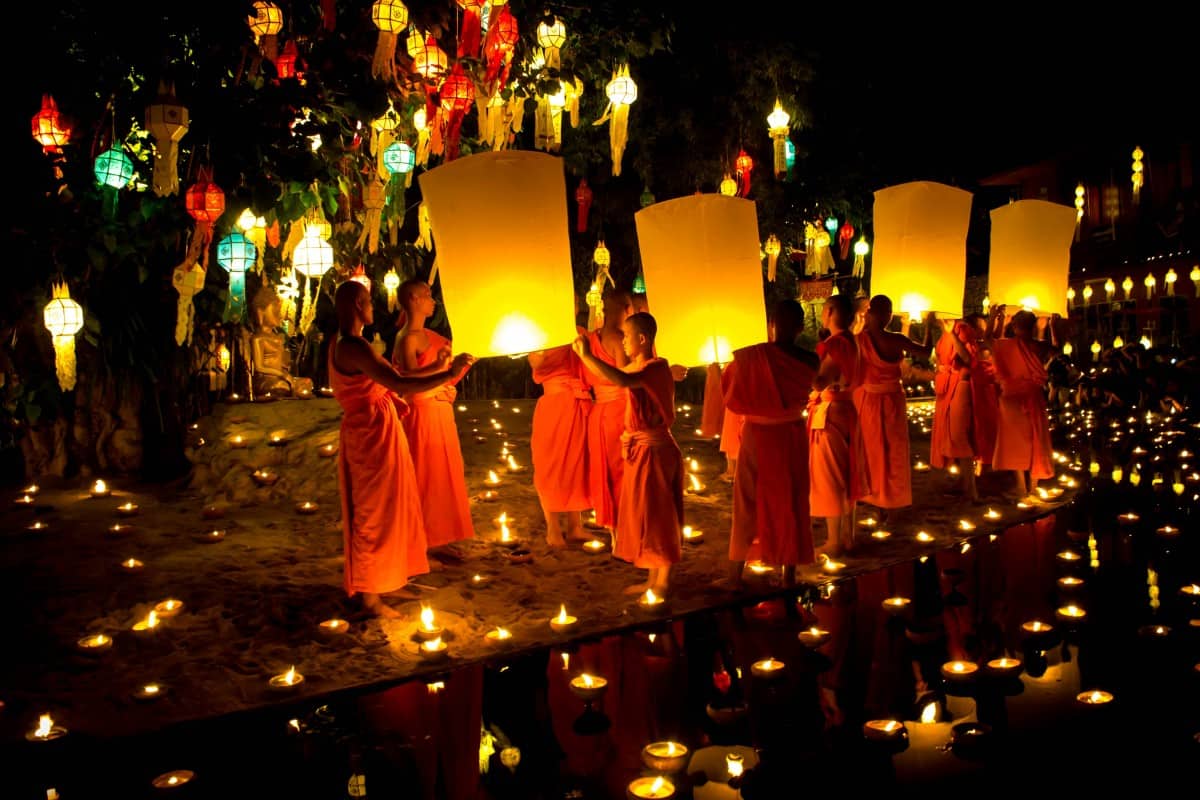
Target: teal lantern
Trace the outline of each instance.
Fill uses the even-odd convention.
[[[825,229],[831,233],[835,232],[838,228],[839,224],[839,220],[833,216],[828,216],[825,221]]]
[[[243,318],[246,306],[245,287],[245,273],[256,263],[257,251],[255,245],[240,232],[235,231],[229,234],[217,243],[217,262],[229,273],[230,279],[229,295],[224,315],[225,321],[237,322]]]
[[[131,159],[118,147],[114,147],[98,155],[94,163],[94,174],[98,184],[116,189],[122,189],[132,181],[135,171]]]
[[[787,170],[791,171],[794,165],[796,157],[796,151],[794,143],[789,138],[785,143],[785,159]]]
[[[407,143],[400,141],[394,141],[384,149],[383,160],[384,165],[391,173],[408,174],[413,170],[415,165],[415,152]]]
[[[640,196],[640,203],[642,208],[645,208],[655,203],[656,201],[655,195],[652,193],[648,186],[646,186]]]
[[[646,294],[646,286],[643,274],[640,271],[633,282],[633,293],[644,295]]]

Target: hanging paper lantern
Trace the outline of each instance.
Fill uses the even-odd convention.
[[[1081,182],[1076,187],[1074,191],[1074,203],[1076,210],[1076,219],[1077,223],[1081,221],[1084,215],[1085,197],[1085,188]]]
[[[585,232],[588,227],[588,217],[593,198],[593,193],[587,183],[586,178],[581,178],[580,182],[575,193],[575,198],[577,205],[576,231],[580,233]]]
[[[297,47],[294,40],[289,40],[285,45],[275,61],[276,73],[279,80],[299,79],[298,64],[299,57]]]
[[[414,111],[413,118],[414,129],[417,131],[416,165],[426,166],[430,152],[430,127],[427,120],[427,113],[425,107],[421,106]]]
[[[632,287],[632,289],[635,294],[644,295],[646,294],[646,284],[644,276],[642,272],[639,272],[635,278]]]
[[[1200,297],[1200,265],[1194,265],[1190,272],[1189,277],[1192,280],[1196,294]]]
[[[436,83],[446,71],[448,64],[448,56],[437,44],[432,36],[428,36],[423,47],[414,57],[413,70],[430,83]]]
[[[777,236],[771,233],[768,237],[764,246],[764,251],[767,257],[768,262],[767,277],[769,281],[774,282],[776,278],[777,261],[781,251],[781,243]]]
[[[457,54],[458,58],[476,57],[479,53],[482,29],[482,10],[487,4],[487,0],[456,0],[459,7],[463,9],[463,16],[459,36]]]
[[[1071,244],[1073,240],[1076,220],[1074,208],[1039,200],[1023,200],[999,207],[991,212],[991,239],[988,278],[989,295],[995,295],[998,302],[1038,312],[1065,314]]]
[[[735,349],[764,341],[767,332],[757,220],[753,201],[710,194],[684,196],[659,203],[635,213],[638,241],[651,308],[659,327],[657,351],[663,357],[687,367],[729,362]],[[678,269],[680,264],[690,265],[687,270]]]
[[[260,48],[264,57],[274,62],[278,56],[277,35],[282,28],[283,20],[282,10],[274,3],[263,0],[257,0],[252,4],[256,15],[247,17],[248,24],[254,36],[255,42]]]
[[[1167,287],[1166,291],[1168,296],[1174,296],[1175,292],[1175,284],[1178,277],[1173,268],[1169,268],[1164,278]]]
[[[432,250],[433,245],[432,230],[427,203],[421,202],[418,207],[418,237],[415,243],[417,246],[427,250]]]
[[[1125,300],[1128,301],[1133,299],[1132,295],[1133,285],[1132,277],[1126,276],[1121,285],[1125,295]]]
[[[1141,189],[1144,184],[1144,163],[1143,165],[1144,154],[1143,150],[1138,146],[1133,150],[1132,157],[1132,174],[1131,178],[1132,186],[1132,198],[1135,205],[1139,202]]]
[[[255,215],[251,209],[247,207],[239,217],[236,224],[241,228],[246,237],[255,248],[256,258],[254,269],[258,274],[262,272],[267,235],[266,226],[266,221],[264,217]]]
[[[1085,285],[1082,292],[1083,303],[1085,307],[1089,305],[1091,297],[1093,296],[1094,292],[1093,288],[1089,285]]]
[[[738,184],[727,172],[719,185],[719,193],[722,195],[731,197],[736,195],[738,191]]]
[[[404,175],[411,173],[414,168],[416,155],[414,150],[406,143],[402,141],[396,141],[388,145],[383,154],[383,163],[390,173],[394,174],[398,173]]]
[[[201,264],[206,269],[208,262],[208,247],[212,238],[213,226],[225,210],[225,194],[211,179],[211,167],[202,167],[198,170],[196,182],[185,192],[185,209],[196,220],[196,229],[193,235],[203,240]]]
[[[389,312],[395,311],[398,304],[397,291],[401,283],[400,279],[394,268],[386,273],[383,279],[383,283],[387,296],[387,305]]]
[[[751,175],[754,165],[754,161],[744,149],[739,152],[735,162],[735,166],[739,185],[738,194],[743,197],[747,197],[750,191]]]
[[[777,178],[786,173],[789,168],[787,160],[787,152],[788,136],[790,129],[790,115],[782,108],[780,100],[777,98],[774,109],[767,117],[769,134],[773,141],[773,149],[774,171]]]
[[[655,196],[647,185],[645,186],[639,198],[640,207],[645,208],[656,202]]]
[[[120,147],[115,147],[101,153],[96,159],[94,165],[94,174],[98,183],[103,186],[119,189],[126,187],[133,179],[135,172],[133,163]]]
[[[44,154],[58,153],[69,141],[72,127],[58,109],[54,100],[50,94],[43,95],[41,109],[32,118],[32,137],[42,146]]]
[[[408,8],[399,0],[377,0],[372,4],[371,15],[372,22],[380,29],[374,54],[371,73],[373,77],[389,82],[395,80],[395,48],[398,34],[404,30],[408,23],[409,13]]]
[[[628,136],[628,120],[629,108],[637,98],[637,86],[630,76],[628,64],[624,64],[613,72],[613,77],[606,86],[606,92],[609,102],[603,115],[592,124],[599,125],[609,121],[610,129],[610,149],[613,167],[612,172],[613,176],[619,177],[621,173],[621,163]]]
[[[585,296],[585,301],[589,310],[587,330],[597,330],[602,326],[604,320],[602,290],[597,283],[593,282]]]
[[[486,95],[490,97],[494,93],[507,82],[509,67],[514,49],[519,37],[518,25],[508,6],[504,5],[491,16],[484,46],[484,58],[486,66],[485,81]]]
[[[565,43],[566,37],[565,24],[556,16],[549,25],[544,20],[537,25],[536,39],[538,44],[544,52],[545,64],[548,68],[558,69],[561,65],[560,52]]]
[[[245,273],[254,265],[257,253],[254,244],[248,240],[244,234],[237,232],[232,232],[217,243],[217,260],[219,265],[228,272],[230,280],[229,297],[224,316],[225,321],[239,321],[243,318],[245,310]]]
[[[600,239],[593,253],[593,259],[598,268],[607,269],[611,263],[611,255],[609,250],[605,245],[603,239]]]
[[[851,243],[855,232],[854,226],[847,221],[838,228],[837,235],[837,240],[839,252],[837,257],[841,260],[846,260],[849,255]]]
[[[854,261],[852,272],[853,277],[863,278],[865,270],[865,256],[870,252],[870,247],[865,238],[861,238],[853,245]]]
[[[178,294],[177,315],[175,334],[175,341],[180,347],[191,342],[194,326],[194,296],[204,288],[206,276],[206,270],[198,264],[186,262],[175,268],[172,277],[172,285]]]
[[[928,311],[936,311],[954,319],[962,317],[965,282],[966,242],[972,196],[969,192],[934,182],[920,181],[886,188],[875,192],[873,229],[875,237],[870,292],[889,296],[897,309],[918,320]]]
[[[1154,293],[1156,286],[1156,278],[1152,273],[1148,273],[1144,280],[1144,285],[1146,289],[1146,299],[1148,300],[1153,299]]]
[[[146,110],[146,127],[154,138],[155,145],[154,166],[152,185],[156,195],[160,197],[178,193],[179,183],[177,169],[178,143],[187,132],[189,125],[189,110],[179,103],[175,97],[173,85],[160,82],[158,96],[154,104],[149,105]]]
[[[321,206],[318,204],[309,209],[305,217],[303,231],[303,235],[311,234],[316,236],[323,241],[328,242],[332,235],[332,225],[324,216]]]
[[[455,65],[439,90],[440,105],[446,116],[446,160],[450,161],[458,157],[461,127],[465,114],[469,111],[474,100],[474,87],[472,81],[467,77],[460,63]]]
[[[43,317],[45,326],[51,335],[55,352],[56,373],[60,387],[63,391],[70,391],[76,386],[76,366],[74,346],[75,336],[83,327],[84,320],[83,311],[80,305],[70,298],[69,290],[65,282],[60,281],[52,286],[52,298],[44,309]]]
[[[365,268],[362,264],[358,264],[351,272],[347,280],[353,281],[358,283],[365,287],[369,292],[372,287],[372,283],[369,277],[366,273]]]
[[[405,44],[407,53],[409,57],[415,59],[420,52],[424,49],[427,38],[427,33],[416,26],[416,24],[409,27],[409,31]]]
[[[836,267],[830,247],[832,239],[829,233],[824,230],[818,230],[815,234],[806,257],[806,266],[814,275],[825,275],[836,271]]]

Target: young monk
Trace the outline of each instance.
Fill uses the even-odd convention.
[[[858,420],[852,394],[858,378],[858,351],[855,339],[849,330],[854,314],[850,298],[845,295],[833,295],[825,301],[823,323],[830,335],[816,346],[820,364],[809,401],[809,449],[810,515],[825,518],[827,533],[826,543],[820,552],[830,558],[854,549],[854,519],[855,503],[862,495],[861,459]]]
[[[589,482],[589,493],[597,524],[615,530],[624,463],[621,448],[626,401],[625,390],[598,373],[585,369],[584,377],[594,393],[595,402],[587,422],[587,451]],[[598,358],[616,369],[624,369],[629,362],[622,346],[624,321],[632,313],[632,300],[628,292],[613,289],[604,299],[604,321],[602,327],[587,334],[591,352]]]
[[[867,491],[864,501],[885,511],[912,505],[911,474],[906,396],[901,381],[901,363],[907,354],[928,356],[932,349],[913,341],[909,337],[886,330],[893,317],[892,300],[884,295],[877,295],[870,300],[863,332],[855,336],[860,356],[862,381],[855,391],[855,402],[862,438]]]
[[[588,539],[582,528],[581,512],[591,507],[587,452],[588,417],[592,407],[591,397],[584,382],[581,365],[569,344],[531,354],[527,357],[533,369],[533,380],[543,386],[543,394],[536,402],[532,422],[531,442],[534,485],[545,516],[547,543],[554,548],[566,547],[567,539],[578,542]]]
[[[365,608],[373,615],[396,618],[400,614],[382,601],[380,595],[403,588],[411,575],[427,573],[426,538],[419,491],[400,414],[404,406],[396,394],[429,391],[462,378],[475,359],[464,353],[451,360],[444,353],[439,371],[420,378],[404,378],[374,352],[362,335],[363,326],[373,323],[373,311],[369,291],[357,281],[346,281],[336,290],[335,303],[339,326],[338,336],[329,349],[329,373],[334,395],[343,411],[338,456],[339,489],[341,493],[345,564],[344,584],[348,594],[362,593]]]
[[[975,477],[975,465],[980,453],[974,409],[972,376],[980,347],[978,330],[968,319],[953,321],[950,326],[941,330],[935,348],[938,365],[935,380],[935,408],[931,433],[930,462],[933,467],[942,468],[951,463],[956,463],[959,470],[962,494],[973,502],[978,502],[979,498]],[[929,312],[925,321],[926,343],[930,341],[939,325],[935,312]]]
[[[1046,371],[1043,365],[1055,354],[1054,325],[1051,326],[1052,343],[1048,344],[1033,338],[1038,320],[1031,311],[1021,310],[1012,316],[1010,338],[999,338],[994,342],[993,361],[1000,388],[998,430],[992,466],[996,469],[1014,471],[1017,496],[1027,503],[1036,504],[1039,500],[1035,493],[1038,480],[1054,476],[1052,453],[1046,409]],[[1003,325],[1005,306],[996,307],[994,330],[1000,330]]]
[[[785,586],[794,584],[796,565],[812,563],[814,556],[809,506],[808,445],[804,413],[819,364],[817,356],[795,344],[804,327],[804,311],[795,300],[784,300],[775,307],[770,342],[735,350],[733,362],[727,366],[723,377],[725,406],[743,418],[740,447],[733,493],[733,515],[729,554],[730,561],[729,582],[740,589],[744,565],[752,544],[756,542],[762,562],[782,567]]]
[[[403,420],[421,497],[429,500],[422,505],[428,548],[437,548],[475,537],[465,479],[465,469],[452,405],[458,393],[452,383],[425,392],[411,393],[406,397],[410,410]],[[429,286],[424,280],[410,279],[398,288],[398,297],[407,318],[404,326],[397,335],[392,354],[392,366],[405,378],[422,378],[439,372],[443,361],[451,351],[451,341],[424,325],[437,307]]]
[[[623,323],[623,349],[631,363],[621,371],[592,354],[587,337],[577,338],[574,348],[586,367],[627,390],[627,406],[622,441],[625,464],[619,507],[614,555],[649,571],[647,581],[627,588],[625,592],[637,594],[650,589],[662,597],[668,591],[671,566],[681,559],[681,529],[683,517],[683,473],[682,454],[670,431],[674,418],[674,378],[666,360],[654,356],[657,323],[648,313],[634,313]]]
[[[976,453],[976,460],[985,465],[991,465],[994,453],[997,432],[999,392],[992,356],[994,345],[987,318],[983,314],[973,313],[966,318],[967,323],[973,328],[976,338],[973,361],[970,368],[972,404]]]

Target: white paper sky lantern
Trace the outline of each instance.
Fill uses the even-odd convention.
[[[674,363],[690,367],[731,361],[733,350],[767,340],[767,330],[755,202],[711,193],[689,196],[658,203],[636,212],[635,219],[649,305],[658,325],[657,352]]]
[[[874,221],[875,238],[870,283],[871,293],[889,295],[896,310],[917,318],[930,310],[955,318],[962,317],[965,282],[966,241],[972,196],[970,192],[934,182],[920,181],[889,187],[875,192]]]
[[[572,342],[576,336],[574,321],[574,291],[568,230],[567,196],[562,159],[543,153],[511,150],[476,154],[447,163],[418,177],[438,255],[437,261],[445,307],[453,332],[456,349],[480,357],[522,354]]]
[[[1023,200],[991,210],[991,239],[988,286],[992,301],[1045,314],[1066,314],[1070,248],[1073,241],[1076,217],[1074,208],[1039,200]]]

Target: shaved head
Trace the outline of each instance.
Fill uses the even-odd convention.
[[[638,312],[630,315],[625,322],[634,330],[644,336],[650,344],[654,343],[657,332],[657,324],[655,319],[647,312]]]
[[[798,335],[803,331],[805,316],[803,308],[798,302],[792,299],[786,299],[777,303],[774,309],[773,320],[775,331],[775,341],[793,344]]]
[[[430,290],[430,285],[421,279],[413,278],[404,281],[398,288],[397,293],[401,304],[407,306],[413,298],[421,295]]]
[[[366,287],[354,280],[348,280],[339,285],[335,293],[335,308],[340,329],[349,330],[361,324],[368,324],[374,320],[371,311],[370,294]]]
[[[854,315],[853,303],[850,297],[844,294],[839,294],[828,297],[825,302],[825,309],[835,317],[839,326],[846,329],[852,323]]]

